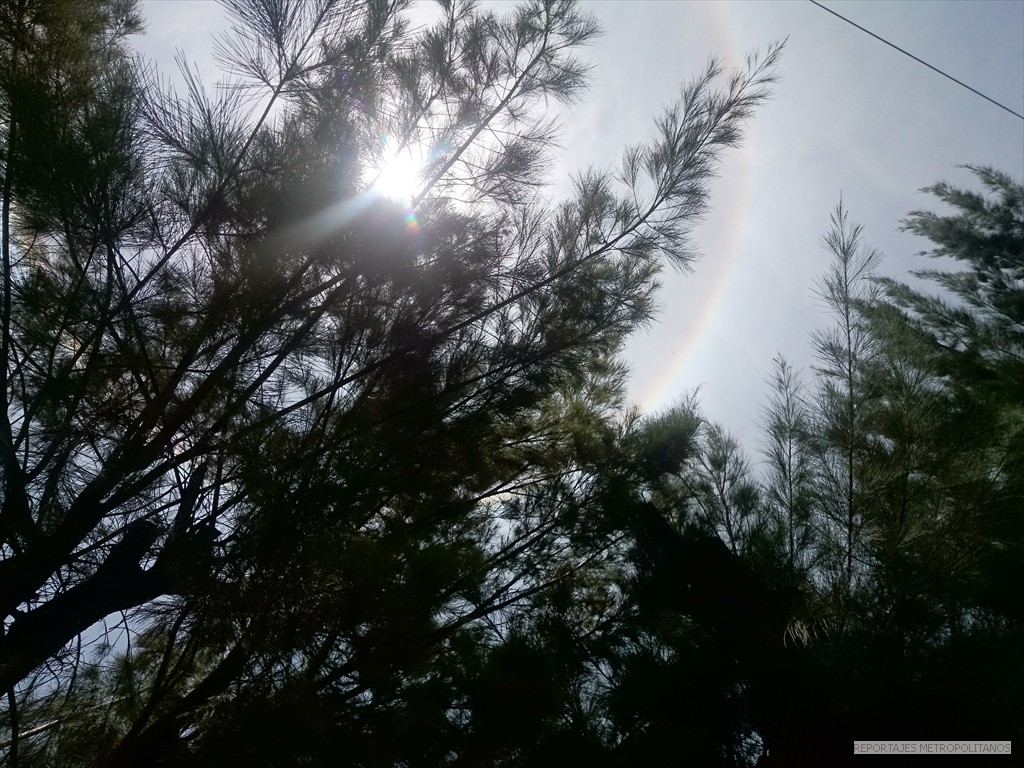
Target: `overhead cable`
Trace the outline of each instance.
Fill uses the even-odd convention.
[[[916,56],[831,9],[816,0],[808,0],[813,4],[882,42],[968,90],[1015,116],[1024,120],[1024,114],[1019,113],[941,70]]]

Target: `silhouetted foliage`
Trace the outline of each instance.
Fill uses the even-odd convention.
[[[439,2],[434,21],[413,31],[401,2],[227,0],[231,25],[216,52],[234,78],[212,95],[187,71],[183,94],[166,91],[124,45],[142,24],[131,1],[23,0],[0,5],[2,211],[0,600],[6,613],[0,643],[6,765],[427,766],[843,765],[855,739],[1011,738],[1022,732],[1023,451],[1024,189],[1002,173],[975,169],[987,195],[937,185],[931,189],[954,213],[913,212],[904,224],[964,271],[925,270],[939,297],[875,274],[879,260],[840,204],[824,242],[832,258],[817,291],[832,323],[811,337],[817,365],[804,377],[779,356],[764,417],[763,466],[752,464],[738,440],[704,417],[693,394],[662,413],[642,415],[624,402],[623,340],[650,319],[659,268],[689,263],[688,230],[705,209],[716,162],[772,84],[779,46],[727,79],[713,62],[657,121],[652,143],[627,149],[618,172],[582,172],[568,201],[550,204],[542,191],[556,130],[542,105],[581,97],[588,69],[575,54],[599,29],[573,2],[531,0],[494,14],[469,3]],[[387,196],[377,184],[396,155],[421,161],[414,188]]]
[[[610,731],[600,720],[566,713],[593,707],[579,673],[594,656],[576,633],[618,608],[614,575],[628,571],[624,528],[598,513],[606,477],[624,454],[622,341],[650,319],[658,269],[689,262],[688,229],[704,211],[719,152],[739,141],[741,124],[766,97],[780,47],[728,78],[713,62],[658,119],[652,143],[627,149],[618,173],[586,171],[567,201],[550,205],[538,191],[555,132],[540,106],[581,96],[588,68],[573,53],[599,30],[573,2],[532,0],[497,14],[460,2],[440,2],[435,22],[415,32],[404,18],[405,2],[227,0],[231,27],[216,52],[234,78],[212,94],[186,69],[183,94],[163,90],[151,70],[127,54],[124,39],[142,26],[132,2],[4,2],[0,51],[3,229],[0,457],[3,471],[0,684],[6,698],[4,742],[9,765],[122,765],[465,765],[527,763],[541,746],[581,755],[607,751]],[[422,156],[417,187],[392,200],[374,186],[393,154]]]
[[[990,169],[974,169],[990,197],[940,184],[928,189],[955,210],[951,216],[916,211],[904,222],[907,230],[929,238],[937,247],[927,255],[957,258],[968,271],[925,270],[914,274],[934,282],[945,293],[932,296],[892,279],[871,276],[872,258],[859,251],[859,230],[838,213],[827,242],[836,259],[823,293],[837,320],[834,330],[814,336],[824,366],[815,371],[820,393],[816,400],[794,399],[792,381],[779,376],[768,419],[773,473],[772,516],[777,519],[791,504],[788,488],[811,488],[798,507],[809,526],[793,583],[804,585],[789,636],[808,645],[795,675],[797,698],[818,697],[821,706],[802,732],[797,719],[788,726],[808,748],[817,733],[835,733],[831,744],[818,740],[816,757],[797,764],[845,761],[852,739],[931,739],[954,733],[977,734],[976,738],[1009,739],[1023,731],[1024,713],[1016,651],[1024,637],[1016,594],[1022,584],[1024,530],[1020,528],[1022,432],[1019,389],[1012,384],[1021,353],[1020,318],[1010,297],[1020,293],[1024,252],[1024,187]]]

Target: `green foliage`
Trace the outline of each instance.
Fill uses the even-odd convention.
[[[783,765],[835,765],[853,738],[1009,737],[1024,721],[1018,655],[1022,634],[1024,451],[1024,188],[999,172],[975,168],[984,193],[932,186],[949,215],[915,212],[903,223],[961,271],[918,271],[938,296],[874,274],[878,261],[840,203],[824,243],[832,258],[817,291],[831,324],[811,337],[817,361],[808,381],[778,356],[763,424],[763,467],[752,466],[738,441],[703,415],[694,393],[663,413],[642,415],[624,402],[623,340],[651,319],[659,269],[689,264],[688,230],[704,211],[717,160],[773,84],[778,45],[727,79],[713,62],[658,119],[652,143],[626,149],[618,172],[583,171],[567,200],[551,203],[541,194],[556,129],[541,106],[581,98],[588,70],[576,53],[599,29],[573,2],[533,0],[495,14],[470,3],[441,2],[435,24],[412,31],[399,3],[226,1],[232,25],[216,52],[236,78],[211,97],[191,72],[181,94],[164,91],[124,45],[142,25],[131,2],[5,3],[0,31],[3,176],[0,559],[2,738],[7,765],[247,765],[458,766],[754,764],[766,749]],[[396,201],[375,190],[388,156],[422,154],[418,187]]]
[[[812,495],[801,496],[800,519],[807,520],[799,580],[804,594],[788,631],[817,657],[832,721],[860,733],[925,734],[937,727],[1009,734],[1019,731],[1023,711],[1016,665],[1006,652],[1024,637],[1013,595],[1022,583],[1020,450],[1019,389],[1014,383],[1020,355],[1019,313],[1014,315],[1012,295],[1020,290],[1024,221],[1021,186],[995,171],[975,170],[989,197],[939,184],[929,190],[954,210],[953,215],[913,212],[904,227],[936,244],[927,255],[960,261],[966,271],[921,270],[915,275],[933,282],[943,293],[933,296],[894,280],[870,275],[874,257],[859,250],[859,230],[838,213],[828,243],[835,259],[821,291],[836,322],[832,330],[817,334],[819,398],[805,406],[782,365],[768,419],[773,503],[786,510],[787,489],[809,487]]]
[[[762,424],[764,435],[764,515],[763,540],[769,547],[769,558],[774,559],[780,549],[786,553],[785,567],[790,577],[806,577],[814,556],[814,530],[812,526],[812,514],[814,509],[815,473],[814,453],[811,440],[813,433],[812,408],[802,380],[781,354],[773,360],[776,366],[771,378],[772,393]]]
[[[596,23],[572,2],[532,0],[498,15],[469,3],[443,2],[436,24],[414,32],[400,3],[229,1],[230,26],[216,53],[235,78],[212,94],[186,69],[183,93],[167,92],[123,44],[141,25],[131,2],[5,3],[2,42],[3,263],[0,553],[0,688],[6,695],[5,745],[9,764],[153,765],[198,764],[528,764],[542,746],[599,754],[608,729],[592,716],[599,698],[583,695],[589,640],[630,606],[619,584],[630,572],[626,531],[609,511],[615,475],[632,499],[632,417],[623,418],[622,341],[650,320],[658,270],[688,263],[687,233],[705,207],[717,157],[768,94],[779,46],[718,86],[722,69],[714,63],[665,111],[652,144],[627,150],[619,174],[583,172],[570,199],[552,205],[539,192],[555,132],[541,105],[580,98],[588,71],[574,53],[597,33]],[[425,156],[418,188],[399,201],[374,192],[388,154],[409,151]],[[651,487],[662,485],[667,467],[652,450],[642,473]],[[118,616],[124,640],[105,629]]]

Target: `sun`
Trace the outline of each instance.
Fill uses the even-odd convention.
[[[371,168],[368,177],[371,191],[375,194],[408,205],[419,191],[422,184],[423,159],[418,157],[409,147],[397,147],[390,137],[383,137],[381,161],[375,168]]]

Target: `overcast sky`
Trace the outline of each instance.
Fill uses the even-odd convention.
[[[740,67],[745,52],[788,37],[776,93],[749,124],[743,147],[725,155],[713,192],[711,215],[694,231],[701,256],[690,274],[665,273],[658,323],[631,341],[628,355],[634,371],[630,396],[649,410],[663,407],[699,385],[706,414],[757,448],[759,412],[768,395],[764,380],[778,351],[804,369],[812,363],[808,333],[828,321],[813,293],[813,283],[829,262],[820,242],[841,194],[852,219],[864,225],[866,243],[884,252],[883,272],[899,275],[925,261],[913,256],[927,244],[898,230],[900,219],[913,209],[936,206],[918,189],[941,179],[968,186],[974,177],[956,165],[990,165],[1024,180],[1024,122],[805,0],[729,2],[605,0],[583,3],[601,21],[606,33],[586,53],[595,65],[591,91],[563,128],[564,153],[552,181],[556,184],[588,166],[617,164],[624,146],[652,136],[652,118],[677,95],[679,86],[702,70],[710,55]],[[824,4],[1019,113],[1024,113],[1024,0],[858,0]],[[142,4],[149,32],[138,45],[166,71],[172,69],[173,50],[180,47],[216,80],[209,61],[210,35],[221,25],[221,9],[206,0],[155,0]]]

